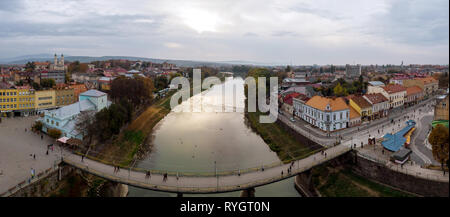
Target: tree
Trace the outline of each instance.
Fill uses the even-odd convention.
[[[51,78],[47,79],[42,79],[40,83],[42,83],[39,85],[43,88],[53,88],[51,87],[55,86],[55,80]]]
[[[89,137],[88,144],[90,146],[92,142],[92,139],[97,132],[99,132],[94,124],[95,120],[95,111],[84,111],[80,113],[80,114],[77,118],[77,123],[76,121],[75,127],[76,131],[77,131],[82,134],[82,137]]]
[[[432,150],[433,156],[437,161],[441,163],[441,167],[445,175],[444,165],[449,159],[449,131],[445,126],[441,124],[437,124],[432,131],[429,136],[428,140],[432,146]]]
[[[33,124],[32,129],[35,131],[41,131],[43,126],[42,122],[41,121],[37,121]]]
[[[333,92],[335,96],[344,96],[348,95],[347,91],[348,90],[339,83],[333,88]]]
[[[25,66],[25,70],[28,72],[33,72],[31,71],[35,70],[36,67],[34,62],[27,62]]]
[[[55,139],[57,139],[61,137],[62,133],[60,130],[56,129],[48,129],[47,132],[49,136]]]

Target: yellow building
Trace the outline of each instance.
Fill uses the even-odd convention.
[[[18,109],[22,111],[23,112],[29,112],[29,113],[33,112],[35,107],[34,103],[35,99],[35,91],[32,89],[18,89],[17,92],[18,92],[17,101],[18,101],[17,105]]]
[[[18,115],[27,114],[32,113],[34,109],[34,91],[28,88],[18,87],[4,83],[0,83],[0,108],[1,116],[11,115],[14,113],[18,113]]]
[[[35,91],[35,108],[38,112],[41,110],[52,108],[56,107],[56,91],[53,89],[49,90],[45,90]]]
[[[354,96],[349,100],[349,104],[361,117],[363,119],[371,120],[372,118],[372,105],[362,96]]]
[[[75,97],[74,89],[72,88],[60,88],[55,90],[56,102],[56,106],[59,107],[72,104],[76,102]]]

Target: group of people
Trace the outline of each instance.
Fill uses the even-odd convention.
[[[321,155],[325,155],[323,156],[327,157],[327,153],[323,150],[321,151]],[[355,146],[356,146],[356,145],[355,144]]]
[[[151,177],[151,173],[152,172],[148,171],[146,173],[146,177],[145,175],[146,179],[147,179]]]

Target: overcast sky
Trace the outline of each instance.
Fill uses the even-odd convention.
[[[448,64],[449,60],[449,0],[271,0],[229,0],[217,1],[167,0],[163,1],[135,0],[0,0],[0,58],[43,53],[63,53],[67,55],[86,55],[93,56],[122,55],[169,59],[220,61],[242,60],[267,63],[318,64],[343,64],[350,63],[373,64],[400,64],[402,60],[407,64],[414,63]]]

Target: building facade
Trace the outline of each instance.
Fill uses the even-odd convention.
[[[416,104],[423,99],[424,96],[423,91],[419,86],[414,86],[406,88],[407,93],[406,95],[405,104],[410,105]]]
[[[380,93],[373,93],[371,94],[366,94],[363,96],[372,106],[372,119],[375,119],[384,117],[388,115],[389,103],[388,99]]]
[[[357,111],[359,115],[360,115],[362,120],[372,120],[372,105],[362,96],[352,96],[349,101],[349,105],[356,111]]]
[[[406,80],[403,83],[405,87],[419,86],[423,91],[425,97],[426,96],[430,96],[438,90],[438,81],[432,77],[427,77],[425,78],[418,78]]]
[[[75,100],[75,96],[74,89],[72,88],[57,88],[59,89],[55,89],[56,102],[56,106],[59,107],[67,105],[72,104],[77,100]]]
[[[435,106],[434,115],[434,120],[449,120],[449,99],[448,94],[442,99],[438,99],[438,100]]]
[[[346,64],[346,70],[345,68],[346,77],[359,77],[361,74],[361,66],[360,64],[356,65],[354,65]]]
[[[56,129],[60,130],[63,136],[70,138],[74,138],[82,140],[84,136],[83,132],[79,132],[76,128],[76,124],[78,121],[79,116],[81,112],[86,112],[90,115],[94,115],[95,113],[108,106],[111,103],[107,101],[107,94],[96,90],[90,90],[80,94],[78,102],[53,110],[46,110],[44,117],[37,119],[43,123],[43,132],[48,132],[49,129]]]
[[[348,127],[349,117],[349,108],[345,102],[343,98],[330,98],[318,96],[314,96],[303,104],[300,103],[296,106],[301,118],[310,124],[322,130],[327,132],[331,132],[343,129]]]
[[[52,90],[45,90],[35,91],[35,108],[38,113],[40,113],[44,111],[42,110],[54,108],[56,107],[56,93],[54,89],[50,89]]]

